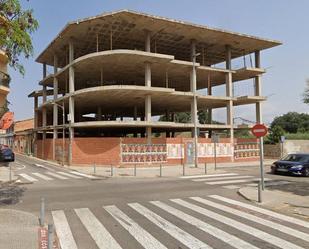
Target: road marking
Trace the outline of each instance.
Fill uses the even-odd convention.
[[[74,209],[77,215],[85,227],[100,249],[111,249],[109,248],[121,249],[121,247],[117,242],[100,222],[93,214],[88,208],[82,208],[78,209]]]
[[[75,175],[60,171],[57,172],[57,173],[62,175],[77,179],[81,179],[83,178]]]
[[[186,176],[182,176],[179,178],[186,179],[202,178],[214,177],[225,176],[235,176],[239,174],[233,173],[227,173],[225,174],[221,174],[205,175],[198,175]]]
[[[173,237],[178,240],[186,246],[191,249],[199,249],[201,248],[206,249],[210,249],[211,247],[194,237],[188,233],[182,230],[168,221],[156,214],[151,211],[145,207],[137,203],[130,203],[129,206],[142,215],[159,227],[165,231]]]
[[[119,209],[115,206],[111,205],[112,206],[104,206],[104,209],[109,213],[137,240],[144,248],[149,249],[168,249],[150,234],[141,227],[125,214]]]
[[[288,222],[304,227],[309,228],[309,222],[304,221],[297,219],[293,217],[287,216],[282,214],[258,207],[244,203],[234,200],[220,196],[216,195],[210,195],[209,197],[225,202],[252,210],[269,216]]]
[[[34,175],[45,180],[55,180],[51,178],[42,174],[38,173],[31,173]]]
[[[97,177],[90,175],[82,173],[75,171],[70,171],[71,174],[73,174],[85,177],[91,179],[99,179]]]
[[[35,163],[34,165],[38,167],[43,168],[50,171],[55,171],[55,170],[40,164]]]
[[[269,227],[279,231],[298,238],[307,241],[309,241],[309,234],[304,233],[300,231],[290,228],[274,222],[270,221],[242,211],[237,210],[237,209],[225,206],[205,199],[198,197],[192,197],[190,198],[194,200],[204,204],[232,214],[246,219]]]
[[[56,178],[64,180],[69,178],[62,176],[55,173],[49,172],[45,173],[49,175],[50,175]]]
[[[151,201],[150,203],[162,209],[170,214],[175,216],[180,219],[196,227],[209,234],[218,239],[219,239],[235,248],[242,249],[256,249],[258,248],[254,246],[249,243],[238,238],[237,237],[223,231],[194,217],[172,207],[159,201]]]
[[[223,188],[230,189],[238,189],[242,187],[238,185],[225,185],[227,186],[223,186]]]
[[[61,210],[57,210],[59,211],[52,211],[52,214],[56,231],[60,243],[61,249],[78,249],[73,236],[67,220],[65,215],[63,211]]]
[[[238,179],[253,178],[253,176],[233,176],[229,177],[218,177],[203,179],[196,179],[191,181],[200,182],[212,181],[221,180],[227,180]]]
[[[38,180],[26,174],[22,173],[23,174],[18,174],[27,180],[33,182],[38,181]]]
[[[239,183],[243,183],[248,182],[257,181],[260,179],[258,178],[249,178],[251,179],[235,180],[231,180],[221,181],[211,182],[207,182],[204,184],[215,185],[230,184]],[[272,179],[265,178],[264,181],[268,181]]]
[[[249,226],[230,218],[224,216],[196,205],[182,200],[180,199],[173,199],[170,201],[172,201],[182,206],[192,210],[203,215],[227,225],[235,228],[236,229],[262,240],[263,240],[280,248],[287,249],[299,249],[303,248],[287,241],[267,233],[257,229]]]

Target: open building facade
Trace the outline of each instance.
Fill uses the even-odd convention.
[[[43,78],[38,84],[43,88],[33,92],[28,96],[34,98],[34,108],[35,156],[42,158],[70,164],[126,165],[132,163],[165,163],[169,164],[209,162],[213,160],[214,146],[209,136],[214,133],[223,132],[227,136],[219,140],[216,148],[219,161],[249,160],[256,159],[258,152],[256,140],[234,139],[235,128],[233,110],[235,106],[246,105],[255,105],[257,123],[262,123],[262,115],[261,104],[266,98],[261,95],[261,75],[265,72],[260,63],[260,51],[280,44],[279,42],[149,15],[130,11],[124,10],[79,20],[68,24],[37,58],[37,62],[43,64]],[[248,96],[233,96],[233,84],[249,79],[253,81],[254,94]],[[247,55],[254,55],[252,66],[232,69],[232,60]],[[226,111],[226,123],[213,123],[212,112],[219,108]],[[201,124],[198,120],[197,111],[206,111],[208,122]],[[177,113],[190,113],[190,122],[182,123],[178,118]],[[226,89],[220,96],[212,94],[217,87]],[[188,137],[180,135],[189,132],[192,136]]]

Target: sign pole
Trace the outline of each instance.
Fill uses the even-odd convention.
[[[264,156],[263,141],[263,137],[260,137],[259,140],[260,157],[260,169],[261,185],[263,191],[265,189],[264,176]]]
[[[258,138],[259,138],[259,142],[260,158],[260,175],[261,181],[260,179],[261,189],[263,190],[265,189],[264,174],[264,153],[263,142],[263,138],[267,133],[267,128],[265,125],[261,124],[257,124],[253,126],[251,130],[252,134]],[[261,199],[261,193],[259,194],[260,198],[258,199]]]
[[[215,142],[217,142],[215,139],[214,146],[214,154],[215,168],[215,172],[217,169],[217,151],[216,146],[217,148],[217,143]]]

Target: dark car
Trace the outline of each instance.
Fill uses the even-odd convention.
[[[10,148],[6,147],[7,148],[3,147],[5,148],[0,149],[0,161],[5,161],[10,162],[15,161],[15,155],[14,153]]]
[[[294,154],[289,154],[284,157],[281,159],[275,162],[271,165],[271,172],[275,174],[278,173],[286,173],[290,174],[295,175],[309,176],[309,154],[301,153],[292,153]]]

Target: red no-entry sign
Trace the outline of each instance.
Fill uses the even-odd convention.
[[[268,130],[266,126],[262,124],[257,124],[253,126],[251,130],[252,134],[256,137],[258,138],[263,137],[267,134]]]

